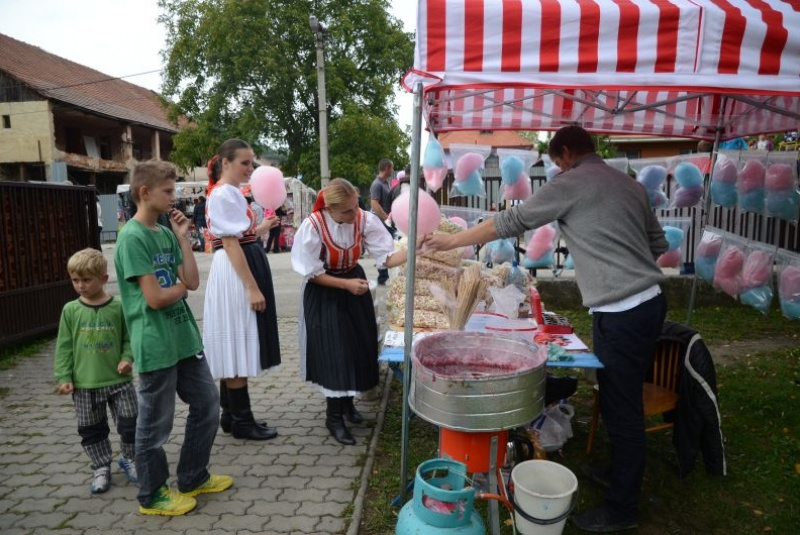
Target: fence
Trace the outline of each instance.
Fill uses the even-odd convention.
[[[0,182],[0,348],[38,335],[54,332],[57,328],[62,307],[68,301],[76,297],[66,270],[67,259],[76,251],[86,247],[99,247],[96,201],[94,189],[85,187],[34,183]]]

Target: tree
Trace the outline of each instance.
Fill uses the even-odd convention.
[[[191,123],[176,136],[172,160],[183,167],[207,159],[219,143],[228,137],[239,137],[250,142],[258,152],[277,151],[286,154],[285,173],[305,175],[306,182],[319,183],[316,51],[308,17],[313,13],[327,28],[329,37],[326,43],[326,86],[331,137],[331,171],[359,181],[361,177],[344,174],[370,167],[370,180],[379,158],[402,153],[408,138],[396,122],[393,98],[401,74],[412,65],[413,46],[411,35],[403,31],[401,22],[388,15],[388,0],[159,0],[160,20],[167,30],[167,46],[163,54],[166,65],[162,92],[170,100],[173,119],[184,115]],[[352,123],[370,126],[369,130],[352,132]],[[334,140],[334,133],[351,132],[347,140]],[[381,124],[383,135],[375,135],[373,125]],[[341,153],[355,159],[344,163]]]

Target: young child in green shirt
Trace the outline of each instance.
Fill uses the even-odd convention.
[[[219,419],[219,395],[203,352],[202,340],[194,317],[185,299],[188,291],[199,288],[199,274],[188,235],[190,221],[174,207],[176,170],[172,164],[160,160],[139,163],[133,170],[130,191],[137,208],[136,215],[122,228],[117,241],[115,265],[139,381],[138,397],[139,409],[136,433],[136,466],[139,477],[139,512],[148,515],[182,515],[196,507],[196,494],[222,492],[233,484],[231,476],[211,475],[207,469]],[[177,470],[178,491],[171,490],[167,483],[169,471],[163,446],[170,437],[174,419],[176,393],[190,407]],[[156,222],[159,216],[169,213],[173,232]]]
[[[132,355],[120,300],[109,296],[104,289],[108,279],[107,263],[102,253],[96,249],[88,248],[75,253],[68,261],[67,268],[74,288],[80,297],[66,304],[62,311],[55,354],[54,371],[61,394],[72,394],[78,422],[78,430],[84,450],[90,459],[94,474],[90,489],[93,494],[106,492],[109,488],[112,453],[106,407],[110,410],[120,436],[121,452],[118,463],[131,483],[138,483],[134,460],[134,441],[137,413],[137,400],[132,381]]]

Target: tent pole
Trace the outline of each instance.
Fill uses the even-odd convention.
[[[413,340],[413,315],[417,236],[417,221],[419,190],[419,177],[421,146],[421,130],[423,89],[421,83],[417,83],[414,89],[414,100],[412,130],[410,192],[408,251],[406,273],[406,290],[404,329],[404,347],[402,415],[402,432],[400,494],[401,503],[406,503],[406,497],[408,474],[408,455],[410,410],[408,400],[411,377],[411,352]]]
[[[710,184],[713,174],[719,149],[722,126],[725,113],[725,108],[727,104],[727,96],[723,96],[721,103],[721,111],[716,132],[710,160],[710,166],[708,178],[708,182],[705,188],[705,193],[704,212],[701,216],[701,222],[700,231],[702,240],[702,234],[708,223],[711,207],[711,199]],[[695,270],[691,291],[690,299],[687,311],[686,325],[690,327],[692,314],[696,299],[698,276]],[[696,255],[696,247],[695,249],[695,257]]]

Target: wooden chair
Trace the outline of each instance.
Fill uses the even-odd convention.
[[[643,394],[644,414],[645,418],[662,414],[674,410],[677,406],[678,397],[677,392],[678,373],[684,352],[684,345],[674,340],[662,339],[656,343],[654,354],[654,362],[647,374],[644,386]],[[587,455],[592,453],[594,440],[600,415],[600,391],[596,384],[594,390],[594,402],[591,425],[586,448]],[[674,427],[672,422],[663,422],[646,428],[647,433]]]

